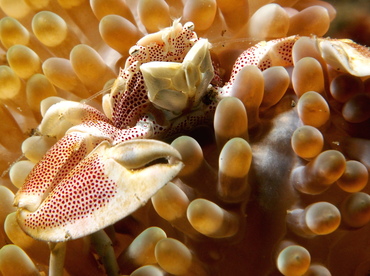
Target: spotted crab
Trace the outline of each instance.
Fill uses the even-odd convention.
[[[50,106],[44,115],[38,130],[42,135],[55,137],[59,140],[44,156],[28,175],[24,185],[15,196],[15,204],[18,208],[18,221],[23,230],[35,239],[58,242],[74,239],[90,234],[123,218],[141,206],[164,185],[178,174],[183,167],[180,154],[171,146],[158,140],[191,130],[198,125],[212,123],[214,112],[221,99],[232,96],[239,96],[235,85],[243,81],[239,75],[246,66],[257,66],[261,71],[273,66],[292,66],[292,47],[301,37],[295,36],[260,43],[247,50],[237,59],[228,82],[223,83],[218,65],[212,58],[211,52],[212,44],[206,39],[197,37],[192,23],[180,24],[177,19],[171,27],[143,37],[130,50],[130,56],[113,85],[111,92],[103,97],[103,113],[83,102],[61,101]],[[369,62],[361,58],[348,58],[362,56],[360,47],[349,41],[310,37],[313,43],[329,66],[356,76],[362,76],[370,73],[361,71],[370,68],[359,63]],[[244,103],[248,111],[248,95]]]

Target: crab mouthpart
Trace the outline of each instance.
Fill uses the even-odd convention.
[[[151,102],[160,108],[171,111],[176,114],[180,113],[186,108],[191,108],[197,105],[204,94],[214,75],[214,70],[210,54],[210,44],[207,39],[199,39],[193,46],[186,55],[182,63],[174,62],[154,61],[145,63],[140,66],[140,71],[142,72],[145,84],[148,91],[148,97]]]

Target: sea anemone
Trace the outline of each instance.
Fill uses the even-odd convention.
[[[328,2],[312,0],[249,1],[245,0],[188,0],[184,1],[144,0],[60,0],[56,1],[0,0],[0,48],[2,55],[0,70],[0,223],[0,275],[69,275],[365,275],[370,272],[370,202],[368,173],[370,169],[370,80],[369,49],[349,40],[323,39],[337,13]],[[26,234],[13,203],[14,197],[34,167],[72,125],[48,125],[48,136],[39,126],[50,110],[65,100],[82,103],[103,114],[108,108],[102,98],[110,91],[115,80],[137,50],[142,46],[159,39],[157,33],[174,22],[194,22],[191,26],[198,35],[211,43],[212,64],[215,68],[214,86],[220,89],[199,99],[212,110],[212,119],[172,133],[149,146],[169,148],[160,163],[170,155],[179,155],[184,166],[177,176],[152,196],[139,201],[141,207],[136,210],[111,210],[112,213],[123,213],[126,217],[111,225],[96,221],[105,229],[84,237],[59,243],[36,240]],[[70,117],[79,121],[83,113],[75,113]],[[217,93],[229,96],[217,98]],[[137,151],[130,151],[130,158]]]

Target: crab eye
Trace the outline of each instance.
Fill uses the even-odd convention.
[[[193,31],[194,29],[194,23],[192,22],[187,22],[184,24],[184,28],[188,30]]]
[[[131,56],[135,56],[139,54],[140,52],[140,47],[135,45],[136,46],[131,47],[129,50],[129,55]]]

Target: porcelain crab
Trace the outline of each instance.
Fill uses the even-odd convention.
[[[256,66],[261,70],[274,66],[292,66],[292,48],[301,37],[294,36],[257,44],[243,53],[236,61],[229,81],[223,85],[217,66],[212,60],[210,52],[211,44],[205,39],[197,37],[192,22],[181,25],[177,19],[172,26],[159,32],[145,36],[130,49],[130,55],[113,86],[110,93],[103,97],[103,113],[84,103],[61,101],[51,106],[44,115],[39,131],[43,135],[55,137],[59,140],[33,169],[15,198],[15,204],[18,208],[18,221],[23,230],[36,239],[57,242],[78,238],[94,232],[123,218],[141,206],[159,189],[178,174],[182,167],[181,157],[177,151],[169,145],[154,139],[159,139],[189,130],[200,124],[212,122],[214,112],[218,102],[224,97],[238,96],[243,69],[249,66]],[[347,41],[333,40],[312,37],[311,40],[326,63],[337,69],[358,76],[369,74],[368,67],[360,64],[369,61],[363,59],[358,47]],[[348,55],[362,57],[357,59],[350,59]],[[244,103],[248,110],[248,96]],[[120,213],[112,210],[125,210]]]

